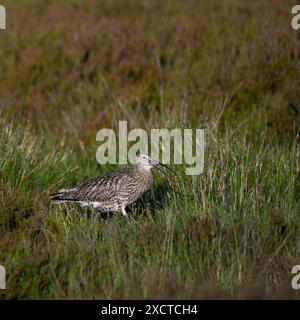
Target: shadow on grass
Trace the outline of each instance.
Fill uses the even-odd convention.
[[[127,207],[127,212],[133,217],[139,215],[146,216],[155,214],[156,210],[165,208],[167,204],[167,194],[171,191],[171,187],[168,182],[164,180],[163,182],[159,184],[154,186],[152,190],[147,193],[142,197],[134,203]]]

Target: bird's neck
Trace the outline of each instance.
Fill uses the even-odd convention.
[[[139,172],[144,172],[152,174],[151,173],[151,167],[149,166],[145,166],[137,164],[136,166],[137,170],[141,171]]]
[[[134,169],[136,173],[136,178],[137,176],[138,180],[142,180],[144,182],[143,184],[143,188],[145,192],[147,190],[152,186],[153,182],[153,177],[151,172],[151,168],[145,168],[144,166],[136,165],[135,164]]]
[[[149,179],[152,180],[152,175],[151,168],[149,167],[147,167],[139,165],[135,165],[134,168],[134,169],[137,173],[138,175],[143,176],[144,176],[145,179]]]

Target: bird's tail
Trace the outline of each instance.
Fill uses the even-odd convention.
[[[76,201],[74,198],[74,191],[76,191],[76,188],[72,188],[74,189],[61,189],[57,192],[56,193],[50,194],[50,198],[52,203],[59,203],[72,202]]]

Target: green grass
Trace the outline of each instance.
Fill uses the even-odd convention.
[[[295,145],[285,146],[279,145],[274,141],[269,143],[264,132],[249,139],[238,130],[232,135],[220,137],[218,129],[206,129],[208,145],[206,150],[205,171],[203,175],[193,177],[185,176],[183,168],[177,168],[178,180],[169,184],[160,177],[156,176],[156,188],[144,197],[144,203],[137,203],[132,208],[132,219],[126,220],[120,214],[106,219],[97,217],[94,212],[73,206],[60,208],[49,204],[49,192],[83,178],[88,175],[93,176],[103,173],[104,167],[87,169],[81,155],[69,149],[45,143],[45,137],[38,137],[31,133],[30,128],[13,127],[2,120],[0,130],[0,144],[4,151],[1,161],[0,172],[2,178],[1,193],[1,247],[0,260],[8,271],[8,288],[1,296],[8,298],[156,298],[162,297],[181,298],[201,297],[201,292],[211,287],[227,289],[232,293],[238,294],[247,288],[280,289],[284,282],[289,280],[291,268],[300,252],[297,244],[299,237],[299,160],[295,154],[300,151]]]
[[[292,266],[299,263],[300,196],[299,113],[290,107],[291,103],[299,106],[299,35],[290,28],[290,4],[277,0],[270,5],[261,1],[192,1],[63,1],[39,2],[32,0],[10,2],[2,0],[7,9],[8,29],[0,35],[0,260],[7,270],[7,289],[0,292],[0,297],[26,299],[153,298],[295,297],[299,294],[290,287]],[[50,204],[49,193],[115,169],[114,165],[100,166],[95,159],[97,147],[96,132],[102,128],[117,129],[119,120],[128,120],[129,128],[205,128],[205,166],[203,175],[191,177],[184,174],[184,165],[173,166],[179,178],[169,182],[155,172],[155,188],[131,207],[132,219],[126,220],[119,214],[106,218],[98,218],[93,211],[75,206],[55,206]]]

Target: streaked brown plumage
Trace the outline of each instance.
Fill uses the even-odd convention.
[[[136,163],[131,167],[127,167],[115,172],[112,172],[100,177],[95,178],[82,183],[76,187],[69,189],[62,189],[51,196],[51,200],[55,203],[66,203],[73,202],[78,203],[83,206],[90,206],[96,208],[97,212],[121,211],[123,215],[127,216],[126,209],[125,211],[126,206],[134,202],[153,186],[153,179],[151,171],[152,166],[158,168],[162,165],[158,162],[145,155],[141,155],[136,157]],[[164,171],[160,167],[160,171]]]

